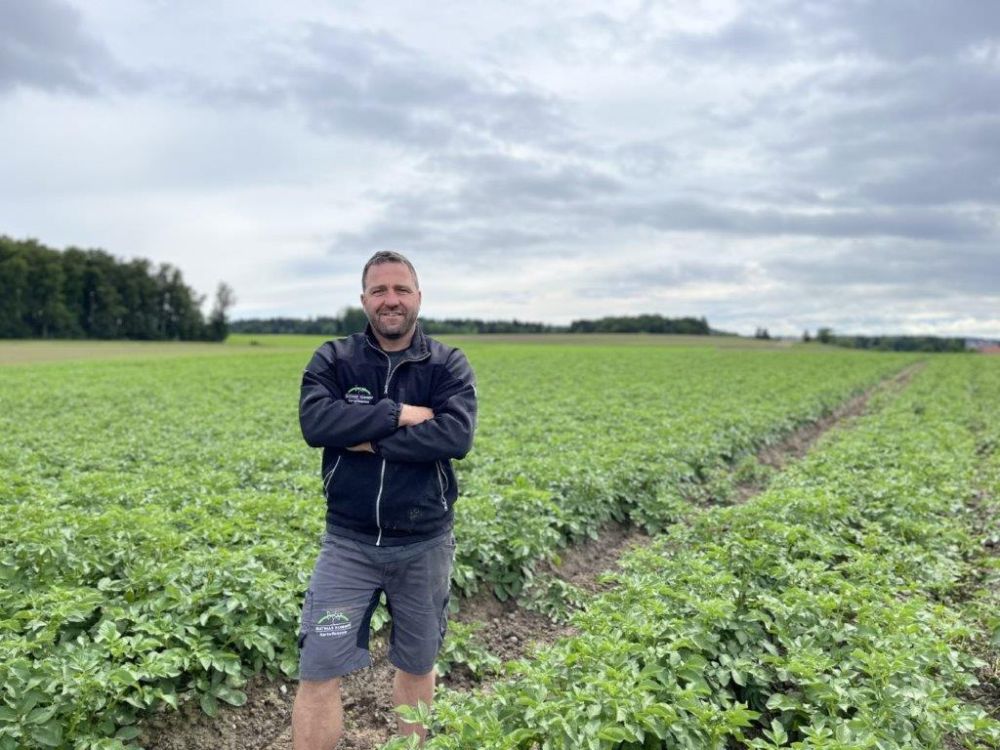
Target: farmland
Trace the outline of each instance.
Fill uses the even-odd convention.
[[[803,349],[724,349],[593,342],[584,344],[462,340],[477,374],[481,399],[476,448],[459,466],[458,553],[453,585],[463,595],[521,596],[537,564],[616,519],[660,535],[651,548],[631,558],[615,589],[577,615],[581,635],[548,651],[488,699],[473,693],[444,699],[437,719],[440,747],[525,747],[547,736],[555,747],[660,747],[721,747],[737,739],[752,747],[780,747],[781,731],[811,747],[935,747],[944,735],[993,742],[996,726],[956,696],[970,686],[975,627],[996,627],[962,608],[955,591],[971,577],[977,548],[965,507],[998,443],[988,412],[996,413],[1000,370],[995,360],[943,357],[924,369],[905,390],[885,390],[865,420],[773,480],[767,493],[747,504],[732,504],[739,478],[769,479],[755,453],[917,361],[914,357]],[[0,368],[0,553],[3,557],[0,750],[23,747],[135,748],[143,715],[194,700],[208,713],[245,701],[244,682],[254,673],[295,675],[299,609],[323,526],[319,457],[300,440],[296,413],[299,376],[315,340],[227,344],[224,357],[191,352],[29,364]],[[912,663],[864,664],[857,653],[910,659]],[[554,714],[586,716],[573,726],[554,723]],[[922,723],[911,719],[916,705],[931,705]],[[618,696],[612,685],[640,687]]]
[[[979,618],[997,645],[997,615],[981,598],[967,603],[978,566],[997,571],[996,562],[982,559],[973,508],[965,505],[981,482],[995,483],[995,464],[985,469],[980,458],[996,445],[996,424],[982,419],[1000,408],[1000,367],[983,374],[969,361],[936,362],[904,393],[774,480],[769,490],[751,503],[720,509],[671,528],[646,549],[629,556],[614,588],[574,618],[582,633],[512,667],[513,677],[483,693],[453,693],[438,703],[431,748],[629,747],[714,748],[923,748],[1000,746],[1000,721],[958,697],[974,685],[976,622]]]

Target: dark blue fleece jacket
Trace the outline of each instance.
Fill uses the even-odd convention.
[[[327,526],[337,533],[383,547],[430,539],[452,527],[457,485],[451,460],[464,458],[472,446],[477,406],[474,374],[464,354],[425,335],[418,325],[405,357],[393,367],[387,354],[380,348],[369,326],[365,332],[322,344],[317,350],[303,373],[299,412],[302,434],[310,447],[323,447],[322,474],[327,504]],[[417,425],[398,428],[399,410],[403,403],[431,408],[435,418]],[[347,451],[347,447],[371,441],[376,453]]]

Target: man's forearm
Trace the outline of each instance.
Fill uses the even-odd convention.
[[[390,461],[409,462],[422,462],[447,459],[459,459],[464,457],[471,448],[474,429],[474,422],[460,414],[446,412],[436,415],[434,419],[425,421],[420,424],[400,429],[387,437],[377,441],[377,451]]]
[[[416,425],[434,418],[434,413],[430,408],[406,404],[401,404],[399,410],[399,415],[397,419],[397,429],[403,428]],[[348,446],[348,450],[354,452],[375,452],[375,448],[372,441],[366,441],[355,445]]]
[[[435,414],[431,408],[406,404],[401,404],[398,422],[398,428],[413,426],[434,418]]]
[[[326,386],[307,371],[304,377],[300,400],[299,414],[301,431],[306,442],[313,447],[332,447],[343,448],[388,436],[397,429],[400,405],[388,399],[369,405],[348,403],[332,394]]]

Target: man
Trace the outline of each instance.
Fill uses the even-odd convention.
[[[332,750],[344,731],[339,678],[371,663],[368,647],[370,619],[384,591],[392,621],[388,659],[396,666],[393,688],[394,705],[431,704],[435,681],[433,666],[446,629],[451,570],[454,556],[453,507],[458,491],[450,459],[461,459],[470,450],[476,421],[475,377],[463,353],[425,336],[417,323],[421,294],[413,265],[398,252],[377,251],[363,268],[361,303],[369,322],[364,332],[321,345],[303,373],[300,398],[300,424],[307,444],[323,448],[322,475],[327,504],[326,531],[304,603],[300,636],[300,683],[293,709],[293,750]],[[423,728],[396,719],[400,734],[423,733]]]

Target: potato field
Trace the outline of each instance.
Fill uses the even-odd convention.
[[[480,685],[440,690],[432,712],[416,714],[432,728],[428,748],[878,749],[1000,747],[1000,530],[1000,358],[969,355],[912,356],[802,347],[768,349],[596,341],[495,341],[484,337],[459,340],[478,377],[479,421],[474,450],[460,463],[452,605],[491,596],[566,624],[568,635],[535,648],[528,658],[505,663],[474,621],[453,623],[438,671],[462,670]],[[323,531],[324,505],[319,453],[301,440],[296,409],[301,371],[320,339],[261,339],[264,345],[228,344],[209,356],[192,351],[8,364],[0,372],[0,748],[145,748],[144,721],[193,703],[209,716],[245,702],[251,676],[295,677],[300,606]],[[592,591],[583,591],[556,576],[564,553],[617,522],[651,535]],[[831,428],[803,455],[780,467],[761,458],[799,430],[825,419]],[[863,394],[866,400],[833,425],[839,407]],[[384,630],[387,616],[381,610],[372,625]]]

